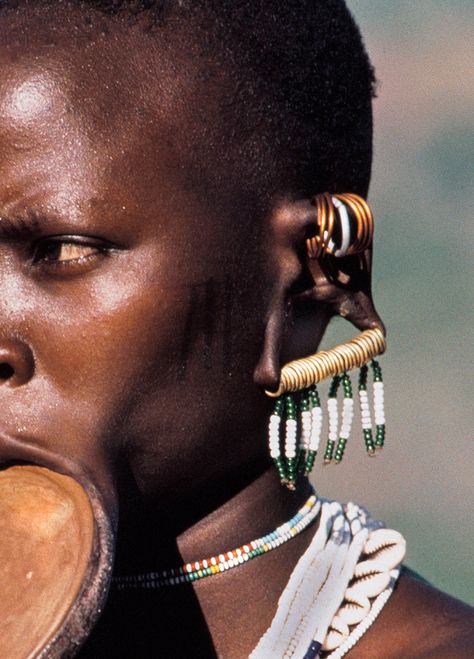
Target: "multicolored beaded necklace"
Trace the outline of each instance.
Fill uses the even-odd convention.
[[[317,504],[318,500],[314,491],[297,513],[289,520],[270,533],[233,550],[199,561],[190,562],[177,568],[128,576],[115,576],[112,581],[118,590],[135,589],[152,589],[192,582],[237,567],[250,560],[268,552],[278,547],[302,532],[317,516],[320,508]]]

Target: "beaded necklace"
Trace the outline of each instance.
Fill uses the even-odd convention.
[[[112,581],[118,590],[135,589],[152,589],[192,582],[207,577],[229,570],[270,551],[280,546],[303,531],[318,515],[320,508],[320,503],[314,491],[300,509],[291,519],[264,536],[235,549],[203,560],[190,562],[177,568],[133,575],[115,576]]]
[[[322,499],[321,504],[321,515],[318,528],[309,547],[299,560],[279,600],[277,610],[272,622],[251,654],[249,659],[316,659],[323,653],[327,659],[340,659],[354,646],[375,620],[393,591],[405,552],[405,539],[396,531],[384,528],[381,522],[372,519],[364,508],[351,503],[345,505]]]
[[[405,541],[397,531],[384,528],[382,523],[371,518],[365,509],[351,503],[344,505],[337,502],[317,498],[313,492],[298,513],[288,521],[270,533],[236,549],[204,560],[187,564],[175,569],[130,576],[115,576],[112,581],[118,590],[139,589],[152,589],[192,582],[236,567],[283,544],[302,531],[320,514],[319,526],[308,548],[300,558],[279,600],[277,610],[272,622],[251,654],[249,659],[288,659],[292,658],[315,659],[323,655],[328,659],[340,659],[348,653],[375,620],[392,593],[400,572],[401,563],[405,554]]]

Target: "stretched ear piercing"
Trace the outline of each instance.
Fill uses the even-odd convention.
[[[323,416],[317,384],[331,377],[327,406],[328,418],[328,436],[324,456],[324,463],[341,463],[350,434],[354,410],[353,390],[348,371],[359,367],[358,392],[363,433],[367,454],[371,456],[384,445],[385,435],[384,395],[381,367],[375,358],[386,350],[386,342],[382,329],[374,328],[365,331],[350,341],[326,351],[321,351],[306,358],[295,360],[283,366],[277,391],[266,391],[267,395],[276,399],[269,425],[269,449],[282,483],[294,490],[298,473],[309,474],[314,466],[322,434]],[[336,257],[351,255],[365,250],[370,246],[373,234],[373,218],[370,208],[364,200],[353,194],[332,195],[325,193],[314,198],[317,211],[316,233],[307,240],[308,257],[320,258],[329,253]],[[373,407],[375,426],[375,437],[367,388],[369,364],[373,375]],[[341,419],[339,423],[339,407],[337,395],[341,389],[343,394]],[[281,430],[284,423],[284,441]]]

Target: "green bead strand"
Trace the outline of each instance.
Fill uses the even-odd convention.
[[[347,441],[347,439],[343,437],[340,437],[335,451],[334,458],[334,459],[337,464],[341,462],[343,457]]]
[[[287,484],[289,489],[295,489],[297,469],[297,458],[287,458],[287,476],[288,482]]]
[[[378,361],[376,360],[372,360],[371,365],[373,373],[374,382],[380,381],[380,382],[384,381],[382,379],[382,371]]]
[[[280,398],[277,398],[274,407],[273,414],[277,415],[277,416],[281,417],[284,411],[284,402],[281,396]]]
[[[334,377],[331,382],[328,394],[328,396],[332,398],[336,397],[339,386],[341,380],[341,376],[334,376]]]
[[[349,375],[346,373],[344,373],[341,379],[343,388],[344,396],[346,398],[353,398],[352,385]]]
[[[370,457],[372,457],[375,453],[375,446],[373,438],[371,428],[366,428],[368,429],[363,429],[364,439],[367,452]]]
[[[376,448],[383,448],[385,440],[385,425],[383,424],[381,425],[376,425],[375,444]]]
[[[288,480],[286,471],[286,467],[284,459],[282,457],[278,457],[273,460],[282,484],[286,484]]]
[[[367,389],[368,368],[367,365],[363,365],[360,369],[359,374],[359,378],[358,387],[359,391],[366,391]]]
[[[324,457],[324,462],[325,464],[329,464],[332,460],[334,451],[335,443],[333,440],[328,439],[327,442]]]
[[[297,453],[297,473],[304,473],[305,471],[305,467],[307,455],[307,451],[305,450],[306,449],[300,448]]]
[[[300,402],[300,410],[301,412],[305,411],[309,411],[310,408],[309,403],[309,396],[307,396],[305,392],[301,397]]]
[[[319,394],[315,385],[309,389],[308,392],[309,397],[313,407],[318,406],[316,407],[321,407],[320,398],[319,399]]]
[[[305,467],[304,469],[305,475],[309,475],[313,469],[317,453],[316,451],[312,450],[310,450],[307,455],[306,458]]]
[[[296,404],[292,395],[288,394],[285,397],[285,414],[287,419],[296,419],[296,414],[297,410],[296,408]]]

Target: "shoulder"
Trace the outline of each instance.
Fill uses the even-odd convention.
[[[441,592],[417,577],[416,573],[404,568],[392,596],[373,625],[357,644],[348,656],[352,659],[379,659],[397,659],[403,657],[409,657],[413,659],[434,659],[438,658],[463,659],[474,656],[474,609],[467,605]]]

